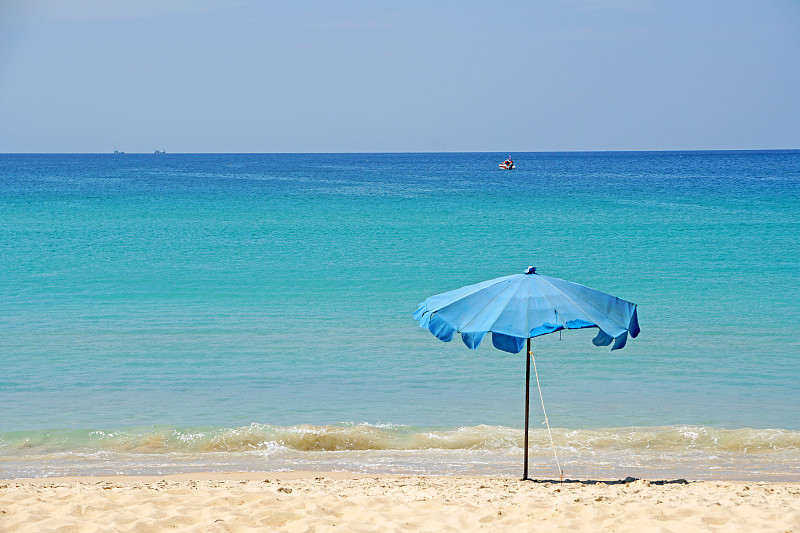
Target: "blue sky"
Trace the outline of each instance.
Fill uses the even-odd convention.
[[[800,0],[722,1],[575,0],[502,2],[224,1],[0,0],[0,152],[153,152],[335,152],[758,149],[800,148]]]

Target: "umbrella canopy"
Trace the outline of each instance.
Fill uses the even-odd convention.
[[[598,328],[599,332],[592,342],[597,346],[607,346],[613,342],[612,350],[623,348],[629,336],[636,338],[640,332],[636,305],[608,294],[571,282],[538,274],[535,267],[529,267],[525,273],[497,278],[430,297],[419,305],[413,316],[438,339],[449,343],[457,332],[469,348],[476,350],[487,333],[492,332],[492,344],[498,349],[512,353],[519,353],[527,341],[526,374],[524,466],[523,480],[528,479],[528,436],[530,365],[534,360],[530,345],[530,338],[566,329]],[[549,433],[550,428],[542,399],[542,406]]]
[[[536,273],[536,267],[529,267],[525,273],[497,278],[430,297],[420,304],[412,316],[439,339],[448,343],[459,332],[464,343],[471,349],[477,349],[486,334],[491,332],[493,345],[504,352],[517,353],[522,350],[526,339],[566,329],[599,328],[599,334],[592,340],[596,346],[606,346],[614,342],[612,350],[624,347],[629,334],[635,338],[640,332],[635,304],[582,285]]]

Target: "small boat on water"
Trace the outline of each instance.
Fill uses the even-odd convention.
[[[512,159],[509,157],[502,163],[498,165],[501,169],[512,170],[510,169],[515,169],[515,166]]]

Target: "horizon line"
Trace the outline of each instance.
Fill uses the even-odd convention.
[[[715,149],[642,149],[570,150],[516,151],[512,150],[504,151],[463,151],[459,150],[421,151],[360,151],[350,152],[322,151],[318,152],[310,151],[288,152],[168,152],[164,151],[156,152],[128,152],[124,151],[80,152],[0,152],[0,155],[133,155],[319,155],[323,154],[334,155],[365,154],[471,154],[479,153],[494,154],[542,154],[565,153],[664,153],[687,152],[783,152],[800,151],[800,147],[795,148]]]

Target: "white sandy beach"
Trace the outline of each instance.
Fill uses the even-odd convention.
[[[667,531],[741,531],[800,532],[800,483],[706,482],[658,485],[642,480],[624,484],[536,483],[498,477],[462,477],[370,476],[329,472],[255,473],[186,474],[160,477],[113,476],[90,478],[50,478],[0,481],[0,532],[36,531],[119,531],[142,532],[170,530],[206,532],[223,531],[475,531]]]

